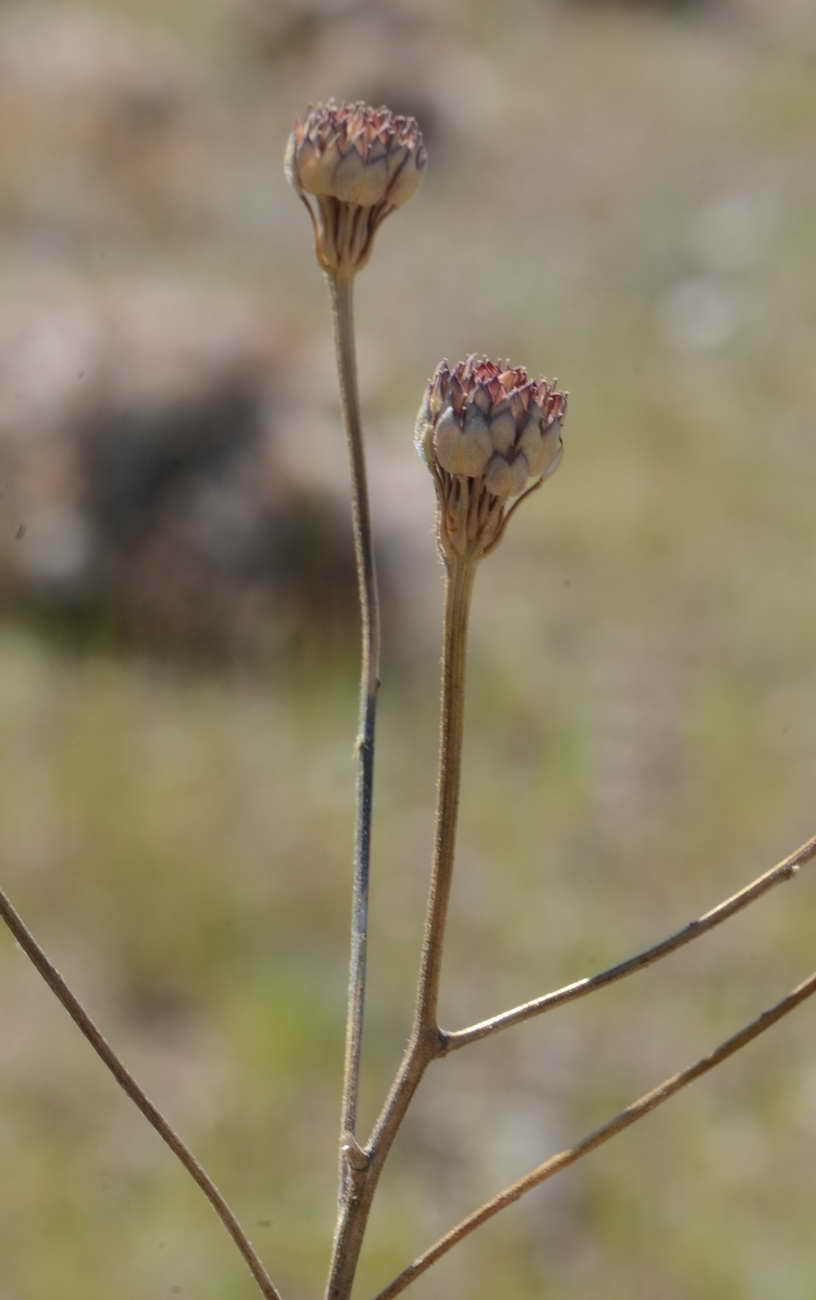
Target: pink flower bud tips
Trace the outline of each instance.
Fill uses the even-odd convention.
[[[500,540],[507,521],[515,506],[557,468],[562,452],[562,429],[568,399],[548,379],[529,380],[526,370],[472,356],[452,369],[443,361],[428,384],[416,427],[416,444],[433,475],[438,497],[438,537],[441,552],[446,559],[456,556],[477,559],[493,550]]]
[[[385,218],[405,203],[418,188],[428,157],[415,119],[392,114],[386,107],[373,108],[361,102],[339,106],[333,100],[310,109],[303,121],[296,123],[288,142],[284,166],[286,177],[307,208],[314,228],[316,256],[321,268],[333,274],[351,276],[367,264],[375,232]]]

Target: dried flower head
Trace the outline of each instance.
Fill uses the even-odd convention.
[[[416,444],[433,475],[438,499],[437,529],[440,549],[445,560],[455,556],[478,558],[496,548],[511,513],[522,500],[556,470],[562,454],[562,428],[567,406],[566,396],[548,379],[531,380],[524,369],[472,356],[452,369],[443,361],[428,384],[416,427]]]
[[[332,100],[311,108],[302,122],[297,122],[289,138],[284,165],[287,178],[308,209],[314,230],[317,260],[323,269],[334,274],[352,275],[364,266],[370,255],[374,234],[383,220],[411,197],[418,187],[428,158],[420,131],[414,118],[394,115],[386,107],[374,108],[360,102],[339,106]]]

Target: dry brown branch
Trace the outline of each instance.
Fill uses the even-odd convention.
[[[644,1117],[687,1085],[716,1067],[778,1021],[816,991],[816,971],[789,994],[716,1048],[713,1052],[663,1082],[570,1148],[553,1156],[466,1217],[380,1291],[374,1300],[389,1300],[400,1293],[453,1247],[488,1220],[528,1192]]]
[[[801,867],[816,858],[816,835],[783,860],[740,891],[658,943],[611,967],[459,1031],[443,1032],[446,1052],[454,1051],[598,990],[658,961],[722,923],[778,885],[792,879]]]
[[[370,1209],[381,1171],[414,1094],[430,1062],[442,1053],[442,1040],[437,1021],[437,1004],[447,915],[453,873],[464,719],[465,671],[467,636],[475,563],[464,559],[447,561],[442,663],[438,783],[433,857],[413,1029],[394,1082],[365,1152],[359,1153],[369,1161],[353,1172],[353,1186],[342,1207],[335,1234],[334,1247],[325,1300],[347,1300],[353,1281]]]
[[[131,1075],[32,935],[4,892],[0,889],[0,915],[23,950],[99,1057],[107,1067],[123,1090],[175,1155],[209,1200],[246,1262],[265,1300],[282,1300],[236,1217],[212,1180],[162,1114]]]

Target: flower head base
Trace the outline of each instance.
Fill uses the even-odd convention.
[[[308,209],[314,230],[317,261],[326,272],[350,276],[363,267],[370,256],[374,234],[383,220],[410,198],[419,185],[428,157],[415,119],[392,114],[386,107],[374,108],[360,102],[339,106],[332,100],[311,108],[302,122],[297,122],[289,138],[284,165],[287,178]]]
[[[491,552],[500,541],[508,519],[518,504],[556,470],[562,454],[562,425],[566,415],[567,399],[548,379],[531,380],[524,369],[472,356],[452,369],[443,361],[429,382],[416,425],[416,445],[434,477],[439,507],[437,522],[439,546],[445,560],[455,557],[477,559]]]

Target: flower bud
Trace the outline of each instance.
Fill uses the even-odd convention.
[[[333,100],[310,109],[303,121],[296,123],[288,142],[284,166],[287,178],[308,209],[314,230],[316,255],[320,266],[329,273],[351,276],[364,266],[370,255],[374,234],[383,220],[409,199],[419,186],[428,157],[415,119],[393,114],[385,107],[373,108],[361,102],[338,106]]]
[[[434,477],[438,501],[437,531],[440,549],[446,561],[452,557],[481,558],[499,543],[508,518],[519,502],[556,470],[562,453],[562,428],[568,400],[548,379],[530,380],[526,370],[472,356],[452,369],[443,361],[429,382],[417,420],[416,445]]]

